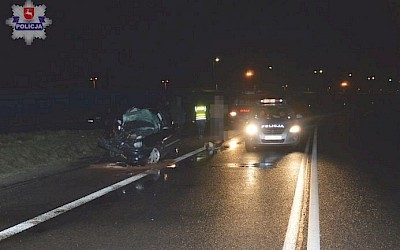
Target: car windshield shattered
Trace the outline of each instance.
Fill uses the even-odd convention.
[[[123,123],[122,125],[125,131],[131,131],[141,135],[146,135],[160,131],[162,118],[160,114],[156,115],[148,109],[139,109],[134,107],[130,109],[123,114]]]

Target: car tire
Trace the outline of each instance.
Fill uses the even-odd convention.
[[[161,153],[159,147],[155,146],[151,151],[148,158],[147,163],[151,164],[158,163],[160,161],[161,157]]]

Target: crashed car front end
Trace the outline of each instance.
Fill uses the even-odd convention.
[[[118,136],[113,138],[109,139],[102,138],[99,142],[99,146],[109,151],[111,156],[116,157],[121,157],[127,161],[127,162],[132,164],[145,163],[148,155],[152,148],[147,148],[143,142],[143,136],[136,136],[129,133],[121,132]]]
[[[111,156],[122,157],[128,164],[143,164],[148,163],[148,158],[154,147],[151,141],[153,135],[159,132],[161,128],[160,119],[157,115],[147,109],[141,109],[133,108],[124,113],[122,124],[113,136],[109,139],[103,138],[99,141],[99,146],[109,151]],[[159,161],[160,154],[156,160]]]

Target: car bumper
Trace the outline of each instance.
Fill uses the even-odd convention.
[[[252,136],[247,136],[246,139],[246,143],[256,146],[291,146],[297,145],[300,141],[301,137],[300,134],[296,133],[286,133],[284,134],[260,134]]]
[[[146,147],[139,148],[135,148],[131,147],[126,144],[122,146],[118,146],[113,144],[109,141],[105,139],[101,139],[98,144],[100,147],[110,151],[111,152],[113,152],[116,156],[120,156],[127,160],[128,163],[133,164],[139,164],[146,161],[151,150],[150,148],[144,148]]]

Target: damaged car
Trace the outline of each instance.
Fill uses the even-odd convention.
[[[121,119],[117,120],[117,125],[112,134],[107,138],[102,138],[99,142],[100,147],[109,151],[111,156],[122,158],[128,164],[135,165],[139,164],[141,165],[157,163],[164,158],[177,152],[180,141],[177,128],[165,112],[159,110],[148,108],[142,108],[132,107],[123,114]]]

